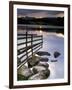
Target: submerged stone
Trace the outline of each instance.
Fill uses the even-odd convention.
[[[44,62],[48,62],[50,60],[48,58],[44,57],[45,58],[41,57],[40,60],[40,61]]]
[[[59,60],[51,60],[51,62],[57,62]]]
[[[55,51],[54,54],[54,58],[56,58],[60,56],[61,54],[59,52]]]
[[[37,54],[41,56],[45,55],[49,56],[52,55],[48,52],[42,51],[38,51]]]

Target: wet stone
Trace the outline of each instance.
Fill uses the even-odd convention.
[[[18,69],[17,73],[19,74],[17,75],[21,75],[25,77],[26,78],[30,77],[33,73],[31,69],[30,71],[30,68],[27,68],[27,67],[23,65],[22,67]]]
[[[38,66],[42,66],[46,68],[50,67],[48,66],[50,65],[46,62],[40,62],[39,61]]]
[[[47,79],[48,78],[50,74],[50,70],[49,69],[47,70],[43,70],[39,72],[34,75],[33,75],[27,79],[31,80],[38,80]]]
[[[51,60],[51,62],[57,62],[59,60]]]
[[[35,54],[37,54],[41,56],[45,55],[50,56],[52,55],[48,52],[43,51],[39,51]]]
[[[56,58],[60,56],[61,54],[59,52],[55,51],[54,54],[54,58]]]
[[[44,62],[48,62],[50,60],[48,58],[44,57],[45,58],[41,57],[40,60],[40,61]]]
[[[32,69],[34,74],[35,74],[41,71],[45,70],[47,69],[43,66],[37,66],[39,65],[35,66],[34,65],[33,69]]]
[[[40,58],[36,56],[32,56],[34,57],[30,58],[30,60],[28,60],[28,66],[31,67],[32,67],[38,64],[40,60]]]

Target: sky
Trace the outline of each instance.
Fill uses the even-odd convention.
[[[22,17],[21,16],[25,17],[29,16],[27,17],[34,17],[38,18],[47,17],[64,17],[64,12],[62,11],[57,11],[45,10],[38,10],[26,9],[17,9],[17,13],[18,17]]]

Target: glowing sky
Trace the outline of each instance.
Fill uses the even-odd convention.
[[[25,16],[32,17],[40,18],[43,17],[64,17],[64,12],[62,11],[57,11],[45,10],[34,10],[30,9],[32,10],[26,9],[19,9],[18,8],[17,13],[18,16],[22,16],[27,17]]]

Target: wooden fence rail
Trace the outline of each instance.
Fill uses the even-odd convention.
[[[21,67],[21,66],[27,62],[27,59],[28,61],[30,57],[31,58],[35,52],[36,53],[41,47],[42,49],[43,41],[43,36],[42,35],[30,34],[26,34],[28,33],[24,34],[17,34],[17,68]]]

